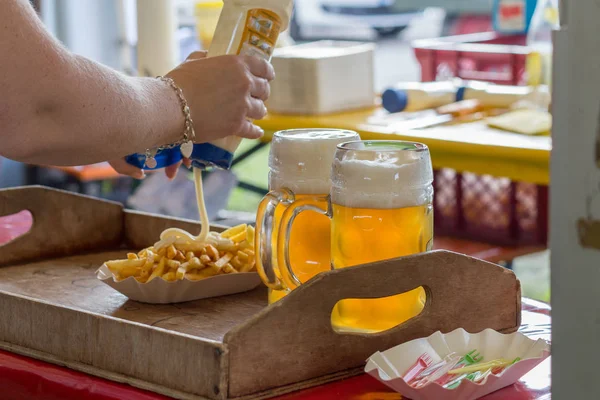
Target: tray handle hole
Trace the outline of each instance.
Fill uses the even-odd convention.
[[[418,316],[424,309],[426,303],[428,291],[422,286],[410,291],[386,297],[372,298],[353,298],[343,299],[336,303],[331,314],[331,322],[333,330],[338,333],[375,334],[390,330]]]
[[[33,224],[33,214],[28,210],[23,210],[12,215],[0,216],[0,247],[1,247],[25,235],[31,231]]]

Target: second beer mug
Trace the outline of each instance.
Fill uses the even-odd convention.
[[[424,144],[396,141],[356,141],[340,144],[335,154],[332,169],[332,188],[329,196],[306,197],[286,208],[281,218],[281,234],[278,239],[278,258],[283,275],[288,275],[296,285],[301,284],[295,265],[289,262],[294,243],[290,242],[289,232],[293,232],[295,221],[306,210],[319,211],[331,219],[331,263],[333,268],[342,268],[414,254],[430,250],[433,242],[433,172],[428,148]],[[425,305],[425,292],[422,287],[412,291],[381,299],[351,299],[340,301],[332,313],[332,324],[337,330],[370,332],[380,332],[394,327],[420,313]],[[328,206],[314,207],[325,201]]]
[[[322,214],[321,209],[328,206],[325,198],[331,190],[330,170],[337,144],[361,139],[356,132],[331,129],[299,129],[278,132],[273,137],[269,161],[269,187],[271,191],[260,204],[257,215],[255,247],[257,254],[257,269],[263,280],[269,287],[269,303],[275,302],[298,285],[282,268],[276,252],[281,217],[289,205],[299,203],[313,206],[318,213],[307,213],[299,217],[289,235],[288,262],[293,266],[296,280],[303,283],[320,272],[330,270],[330,226],[328,218]]]

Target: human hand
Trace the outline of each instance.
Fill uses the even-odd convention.
[[[261,119],[266,115],[266,108],[264,104],[270,93],[270,82],[274,77],[274,71],[271,65],[264,60],[250,56],[220,56],[206,59],[206,51],[199,51],[191,54],[186,61],[167,74],[181,88],[190,108],[196,135],[196,142],[202,143],[233,135],[253,139],[259,138],[264,134],[263,130],[249,121]],[[117,172],[138,179],[145,179],[145,171],[127,163],[123,158],[108,162]],[[182,162],[165,168],[166,176],[173,180]],[[184,159],[183,164],[190,168],[190,160]]]
[[[259,120],[265,117],[267,112],[264,102],[269,97],[270,91],[269,82],[275,78],[273,67],[266,61],[252,56],[234,56],[230,55],[206,58],[206,52],[195,52],[190,55],[186,61],[167,74],[181,88],[190,108],[195,130],[197,142],[207,142],[233,135],[253,139],[259,138],[264,134],[263,130],[248,120]]]

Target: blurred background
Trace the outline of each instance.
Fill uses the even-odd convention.
[[[375,43],[374,70],[374,87],[376,94],[399,82],[417,82],[422,80],[422,72],[413,48],[414,40],[427,39],[492,31],[493,0],[295,0],[295,8],[289,31],[278,40],[281,47],[324,39]],[[198,219],[194,203],[194,187],[187,174],[181,173],[174,182],[169,182],[159,173],[140,183],[129,178],[117,176],[106,164],[93,167],[46,168],[24,165],[0,158],[0,188],[29,184],[42,184],[118,201],[132,208],[175,216]],[[137,74],[137,33],[136,0],[37,0],[32,2],[48,29],[72,51],[131,75]],[[258,147],[252,142],[244,142],[237,153],[244,155],[230,172],[218,171],[206,176],[205,190],[211,219],[224,224],[253,221],[257,206],[267,185],[269,145]],[[221,8],[221,1],[173,0],[176,18],[179,59],[183,60],[190,52],[207,47]],[[525,295],[542,300],[550,300],[548,253],[542,252],[518,258],[513,265],[523,284]]]
[[[420,70],[411,47],[411,40],[446,35],[490,31],[492,0],[296,0],[294,13],[288,36],[280,38],[281,45],[327,39],[373,42],[377,44],[375,56],[375,88],[379,91],[399,81],[420,81]],[[137,36],[136,13],[136,0],[37,0],[32,2],[49,30],[72,51],[129,74],[137,74],[136,55]],[[173,0],[177,10],[179,53],[181,59],[194,50],[203,48],[202,28],[210,30],[219,14],[218,1]],[[30,170],[26,166],[3,159],[0,163],[0,187],[16,186],[28,183],[44,183],[79,190],[79,183],[63,171],[51,170]],[[86,183],[84,190],[88,193],[126,202],[131,189],[129,179]],[[266,184],[266,164],[254,161],[260,172],[245,167],[238,172],[255,183]],[[228,202],[228,209],[254,212],[257,201],[241,200],[235,193]],[[267,155],[268,147],[255,156]]]

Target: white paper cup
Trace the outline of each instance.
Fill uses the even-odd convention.
[[[549,344],[545,340],[539,339],[535,341],[520,333],[504,334],[488,329],[476,334],[470,334],[463,329],[458,329],[448,334],[437,332],[428,337],[414,340],[375,354],[368,359],[365,371],[392,389],[413,400],[473,400],[513,384],[547,358],[550,354]],[[463,355],[475,349],[484,357],[483,362],[501,358],[511,360],[518,357],[522,359],[508,368],[498,375],[489,375],[484,381],[477,383],[464,379],[456,389],[447,389],[434,382],[417,389],[409,385],[402,377],[423,353],[430,354],[433,365],[452,353]]]

